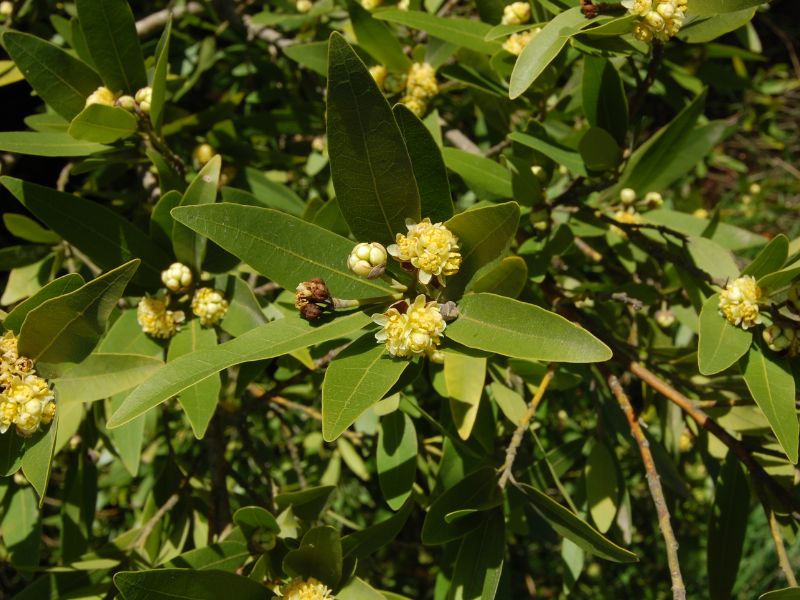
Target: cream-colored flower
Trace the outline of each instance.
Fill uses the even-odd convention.
[[[203,143],[196,146],[193,151],[193,157],[197,164],[201,167],[210,161],[215,156],[216,152],[214,148],[209,143]]]
[[[627,8],[629,13],[641,17],[634,25],[633,34],[639,41],[650,42],[654,38],[665,41],[674,36],[679,32],[683,24],[688,4],[686,0],[623,0],[622,4]]]
[[[46,380],[34,374],[29,374],[23,377],[16,376],[6,388],[0,398],[0,433],[4,433],[13,422],[18,433],[26,437],[31,435],[39,429],[40,424],[46,424],[50,422],[54,413],[54,396]],[[53,408],[49,408],[52,403]]]
[[[657,208],[663,206],[663,198],[661,194],[657,192],[648,192],[645,196],[644,200],[649,208]]]
[[[408,358],[419,355],[424,355],[435,361],[441,361],[441,354],[438,350],[446,324],[441,314],[439,304],[434,301],[427,302],[425,295],[418,295],[412,304],[411,302],[404,313],[393,307],[382,314],[373,315],[373,321],[383,328],[376,335],[376,341],[384,343],[388,352],[393,356],[404,358]]]
[[[529,21],[531,17],[531,5],[526,1],[518,1],[505,6],[503,12],[503,16],[501,22],[504,25],[520,25]]]
[[[0,4],[0,18],[4,19],[12,15],[14,7],[13,3],[8,0],[3,0]]]
[[[674,312],[668,309],[664,308],[659,310],[655,313],[655,319],[659,326],[665,329],[669,328],[675,323],[676,319]]]
[[[750,276],[742,276],[727,284],[726,289],[721,292],[719,304],[720,314],[726,318],[729,322],[744,329],[748,329],[753,326],[761,323],[761,317],[759,311],[759,303],[763,292],[758,286],[754,277]]]
[[[139,108],[143,113],[148,114],[150,111],[152,100],[152,88],[148,86],[138,90],[134,97],[139,106]]]
[[[380,89],[383,89],[384,83],[385,83],[388,72],[385,66],[381,65],[375,65],[369,68],[370,74]]]
[[[404,11],[408,11],[410,7],[410,0],[400,0],[397,5],[397,9]]]
[[[313,7],[313,2],[310,0],[296,0],[296,10],[300,13],[306,13],[310,11]]]
[[[0,359],[5,362],[14,363],[18,357],[18,347],[17,338],[12,331],[6,331],[0,339]]]
[[[359,276],[372,279],[381,276],[385,270],[388,255],[385,247],[381,244],[376,242],[370,243],[360,243],[355,246],[348,257],[347,264],[349,269],[354,273]]]
[[[176,311],[168,310],[166,301],[160,298],[145,296],[140,301],[137,307],[137,320],[144,332],[153,337],[163,339],[167,339],[175,335],[180,330],[180,325],[185,319],[184,311]]]
[[[103,86],[99,87],[91,94],[86,98],[85,106],[88,106],[92,104],[99,104],[109,106],[114,106],[116,99],[116,95],[109,89]]]
[[[636,200],[637,196],[635,191],[631,188],[623,188],[620,192],[620,199],[624,205],[628,205],[633,204]]]
[[[0,433],[5,433],[15,421],[19,412],[19,405],[15,402],[10,401],[2,394],[0,394]]]
[[[528,31],[515,33],[506,39],[503,45],[503,49],[512,54],[518,56],[522,53],[524,49],[540,32],[540,28],[534,28]]]
[[[406,82],[406,95],[426,100],[430,99],[438,94],[438,86],[435,75],[435,69],[428,62],[416,62],[411,65]]]
[[[412,96],[404,96],[399,102],[404,105],[412,112],[418,117],[423,117],[427,109],[427,102],[416,97]]]
[[[179,262],[174,262],[165,270],[161,274],[161,279],[167,289],[173,292],[178,292],[186,290],[193,283],[193,275],[191,269],[187,266]]]
[[[115,101],[117,106],[129,111],[133,111],[135,108],[137,103],[134,97],[127,95],[122,95]]]
[[[377,8],[382,5],[382,0],[361,0],[361,4],[363,8],[369,11],[375,10]]]
[[[202,325],[207,327],[217,324],[225,315],[229,307],[229,305],[222,292],[211,288],[201,288],[196,291],[192,300],[191,306],[193,314],[199,318]]]
[[[623,210],[622,209],[615,212],[613,216],[614,220],[620,223],[627,224],[638,224],[642,222],[641,216],[631,205],[629,207]],[[616,226],[612,225],[610,229],[622,237],[627,237],[627,235],[623,229]]]
[[[284,600],[334,600],[334,596],[331,590],[321,582],[314,578],[295,578],[280,592]]]
[[[462,258],[459,251],[458,238],[441,223],[432,224],[429,218],[425,218],[418,224],[411,221],[407,222],[408,235],[396,234],[396,243],[391,245],[387,249],[388,253],[400,262],[409,263],[418,270],[418,281],[424,284],[430,283],[435,276],[441,285],[445,285],[445,278],[458,272]]]

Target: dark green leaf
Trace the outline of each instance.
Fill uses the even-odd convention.
[[[742,271],[741,275],[749,275],[759,279],[780,269],[786,261],[789,251],[789,240],[785,235],[779,234],[774,238],[763,248],[752,262]]]
[[[585,132],[578,145],[579,152],[587,168],[592,171],[607,171],[616,168],[622,159],[622,151],[612,135],[604,129],[597,127],[592,127]]]
[[[584,112],[590,125],[594,127],[600,127],[611,133],[621,147],[625,144],[628,127],[628,107],[623,85],[618,72],[611,62],[605,59],[586,55],[584,61],[582,83],[582,96]]]
[[[170,18],[158,44],[155,59],[155,69],[153,74],[152,89],[152,95],[150,111],[150,116],[155,132],[160,133],[164,115],[164,106],[166,98],[167,86],[167,77],[169,69],[169,51],[172,22]]]
[[[410,496],[416,473],[417,445],[417,436],[413,421],[407,414],[398,409],[381,418],[376,455],[377,468],[381,490],[389,506],[394,510],[399,510]]]
[[[388,9],[374,14],[375,18],[405,25],[412,28],[424,31],[430,35],[455,45],[480,53],[492,55],[501,50],[501,45],[494,41],[487,41],[486,36],[493,27],[480,21],[454,17],[441,17],[419,11],[403,11],[395,9]]]
[[[283,568],[290,576],[305,577],[303,578],[313,577],[317,579],[331,587],[337,587],[342,574],[343,563],[341,542],[337,531],[329,526],[311,528],[304,536],[298,549],[288,552],[283,560]]]
[[[414,507],[413,499],[408,499],[397,513],[382,521],[348,535],[342,538],[343,553],[345,558],[351,556],[358,559],[363,559],[371,555],[379,548],[386,545],[398,536],[405,525]]]
[[[497,592],[504,560],[506,543],[503,511],[499,508],[484,513],[482,522],[479,527],[466,535],[463,539],[457,556],[451,581],[450,597],[454,600],[493,600]]]
[[[187,188],[179,206],[209,205],[215,203],[221,168],[221,155],[215,155],[200,171]],[[198,235],[191,229],[180,222],[174,221],[171,238],[176,258],[182,263],[192,266],[196,272],[200,272],[206,252],[207,240],[203,235]]]
[[[458,174],[469,186],[478,190],[484,190],[494,196],[501,198],[509,198],[513,196],[511,181],[511,173],[505,168],[493,160],[461,150],[447,147],[442,149],[442,154],[447,168]]]
[[[689,6],[688,13],[691,16],[704,16],[715,17],[725,13],[744,10],[745,9],[758,6],[764,3],[764,0],[694,0]]]
[[[381,64],[386,66],[389,70],[404,72],[411,66],[411,62],[404,52],[401,44],[386,24],[377,20],[355,0],[348,0],[347,7],[350,17],[350,21],[359,46],[365,50]]]
[[[247,578],[224,571],[216,570],[157,569],[146,571],[126,571],[115,573],[113,580],[123,600],[215,600],[226,597],[242,600],[264,600],[268,591],[260,584]]]
[[[291,507],[294,514],[303,519],[310,521],[318,519],[321,512],[325,506],[331,494],[335,488],[334,486],[318,486],[311,488],[307,488],[301,491],[281,494],[275,497],[276,506],[280,509]]]
[[[715,294],[704,303],[699,319],[698,366],[701,373],[705,375],[712,375],[723,371],[731,366],[749,350],[752,340],[752,333],[728,322],[726,318],[719,313],[719,295]]]

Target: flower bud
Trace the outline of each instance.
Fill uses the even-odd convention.
[[[310,0],[297,0],[296,4],[296,8],[297,12],[302,13],[306,13],[310,11],[313,7],[313,2]]]
[[[748,192],[753,195],[757,195],[760,194],[762,190],[761,186],[757,183],[752,183],[749,187]]]
[[[386,266],[388,254],[384,246],[376,242],[370,243],[360,243],[355,246],[348,258],[347,263],[349,269],[357,275],[370,279],[379,277],[384,273]]]
[[[135,95],[135,100],[138,104],[141,111],[146,114],[149,114],[151,106],[152,100],[152,88],[148,86],[138,90]]]
[[[209,143],[204,143],[196,146],[193,151],[193,157],[198,164],[201,167],[210,161],[216,153],[214,148]]]
[[[504,7],[504,9],[501,24],[506,25],[519,25],[527,22],[531,16],[531,5],[526,1],[518,1]]]
[[[709,213],[707,209],[703,208],[699,208],[694,211],[693,212],[693,216],[697,218],[706,219],[710,218],[709,217]]]
[[[773,324],[763,330],[762,336],[769,349],[776,352],[781,352],[791,347],[796,337],[796,332],[789,328],[784,328],[777,324]]]
[[[186,290],[193,283],[193,277],[191,269],[187,266],[179,262],[174,262],[168,268],[161,273],[161,279],[167,289],[173,292],[178,292]]]
[[[369,68],[370,74],[380,89],[383,89],[388,73],[386,67],[382,65],[375,65]]]
[[[13,7],[13,3],[7,0],[3,0],[5,1],[0,2],[0,18],[6,19],[12,15],[14,6]]]
[[[408,11],[410,7],[410,0],[400,0],[397,5],[397,9],[403,11]]]
[[[636,192],[631,188],[623,188],[620,192],[620,199],[622,203],[628,205],[634,203],[636,200]]]
[[[656,192],[648,192],[645,196],[645,201],[648,207],[652,209],[660,207],[663,205],[663,199],[660,193]]]
[[[646,14],[644,18],[646,23],[653,31],[657,32],[663,30],[665,26],[665,20],[659,13],[654,11],[651,11]]]
[[[374,10],[382,4],[382,0],[361,0],[361,4],[364,9],[370,11]]]
[[[655,314],[655,319],[658,325],[664,329],[668,329],[674,324],[676,319],[674,314],[671,310],[667,309],[659,309]]]
[[[212,288],[205,287],[197,290],[194,295],[191,305],[193,314],[199,318],[202,326],[207,327],[217,324],[225,315],[230,305],[224,297],[223,293]]]
[[[166,301],[160,298],[146,296],[142,298],[137,307],[137,320],[141,327],[143,332],[153,337],[163,339],[167,339],[173,336],[179,331],[181,323],[185,320],[185,314],[181,311],[176,311],[168,310]]]
[[[124,95],[119,97],[116,101],[116,105],[119,107],[129,111],[133,111],[136,105],[136,101],[133,96],[128,95]]]
[[[114,106],[116,98],[115,94],[109,89],[103,86],[99,87],[91,94],[86,98],[85,106],[88,106],[92,104],[99,104],[107,106]]]

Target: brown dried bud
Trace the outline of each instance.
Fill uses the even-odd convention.
[[[300,313],[303,318],[309,321],[318,320],[322,315],[323,309],[316,304],[308,303],[301,307],[300,308]]]
[[[439,305],[439,309],[442,316],[445,321],[449,322],[455,320],[460,315],[459,310],[455,302],[451,301],[448,301],[444,303]]]
[[[15,367],[18,371],[23,372],[30,372],[33,368],[33,362],[30,358],[22,356],[18,358],[15,363]]]
[[[296,298],[295,307],[301,308],[309,303],[331,304],[331,297],[328,288],[323,280],[318,277],[309,281],[303,282],[298,285],[296,289]]]

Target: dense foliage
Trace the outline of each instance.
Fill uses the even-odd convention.
[[[0,139],[3,218],[0,384],[0,598],[242,599],[347,600],[542,598],[798,598],[800,499],[798,397],[800,341],[800,138],[797,131],[800,76],[792,2],[748,0],[541,0],[507,3],[503,0],[344,0],[156,2],[19,0],[0,2],[0,81],[5,123]]]

